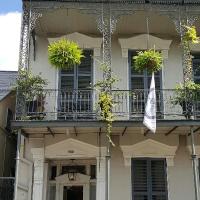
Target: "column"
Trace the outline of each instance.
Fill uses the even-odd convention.
[[[96,190],[96,200],[105,200],[105,157],[100,157],[102,158],[97,157],[96,160],[97,158],[97,175]]]
[[[44,160],[44,148],[32,148],[31,151],[33,155],[34,169],[33,187],[33,191],[32,198],[34,200],[43,200],[43,194],[44,176],[44,165],[45,167]]]

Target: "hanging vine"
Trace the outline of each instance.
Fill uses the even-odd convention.
[[[94,86],[94,87],[99,93],[98,105],[100,109],[100,115],[102,120],[106,122],[107,126],[106,132],[106,136],[107,136],[110,143],[114,146],[115,146],[111,138],[112,128],[112,124],[114,120],[114,118],[113,109],[116,104],[116,103],[113,98],[111,89],[112,90],[114,88],[114,84],[118,81],[117,77],[113,75],[113,74],[111,71],[111,67],[110,67],[105,64],[101,64],[101,69],[103,72],[104,76],[103,80],[98,81]]]
[[[183,36],[182,39],[182,44],[184,60],[184,82],[192,81],[193,71],[192,61],[192,57],[191,53],[190,44],[195,44],[199,43],[199,36],[198,38],[195,26],[190,26],[182,25]]]

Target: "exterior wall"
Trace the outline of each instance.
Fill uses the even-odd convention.
[[[183,80],[182,59],[181,51],[180,46],[180,42],[175,38],[171,38],[173,40],[169,50],[169,58],[164,61],[163,78],[163,89],[174,89],[175,85]],[[33,72],[37,74],[41,73],[42,77],[44,77],[48,82],[48,89],[58,89],[58,72],[49,64],[48,59],[48,51],[47,53],[48,42],[47,38],[37,36],[36,60],[31,59],[31,68]],[[113,36],[112,43],[112,68],[115,74],[119,77],[120,81],[116,85],[119,89],[124,90],[129,90],[129,72],[128,59],[122,57],[120,44],[119,44],[117,36]],[[101,79],[102,76],[98,69],[97,62],[94,62],[94,76],[93,80],[95,81]]]
[[[125,163],[123,153],[120,145],[130,145],[139,143],[148,139],[151,139],[166,145],[173,146],[177,145],[177,149],[176,154],[174,158],[174,166],[167,166],[168,192],[169,200],[193,199],[194,195],[193,172],[191,159],[189,151],[187,145],[187,140],[186,136],[180,136],[173,134],[166,136],[160,134],[144,136],[138,133],[132,133],[130,132],[122,136],[117,135],[112,138],[117,147],[112,147],[111,156],[112,154],[111,161],[110,190],[110,196],[111,200],[118,200],[125,199],[130,200],[132,199],[131,188],[131,166],[126,166]],[[97,146],[97,136],[94,134],[80,134],[77,136],[56,135],[55,137],[50,136],[46,136],[44,140],[38,139],[32,139],[26,140],[25,151],[25,156],[27,160],[32,160],[31,148],[42,148],[46,149],[49,145],[58,144],[58,150],[61,141],[64,141],[70,138]],[[104,138],[102,136],[102,144],[105,144]],[[77,149],[79,148],[77,145]]]

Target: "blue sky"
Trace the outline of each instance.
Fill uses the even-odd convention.
[[[21,9],[22,5],[21,0],[0,0],[0,25],[1,29],[0,34],[0,70],[15,70],[15,72],[18,68],[19,47],[20,36],[21,20]]]
[[[17,11],[21,12],[21,1],[23,0],[0,0],[0,11],[1,15],[3,12],[4,14],[10,12]]]

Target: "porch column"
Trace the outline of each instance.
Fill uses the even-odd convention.
[[[105,200],[105,157],[100,157],[102,158],[97,157],[97,175],[96,190],[96,200]]]
[[[33,155],[34,168],[33,187],[33,194],[32,196],[33,200],[43,200],[43,194],[44,176],[44,148],[32,148],[31,151]]]

